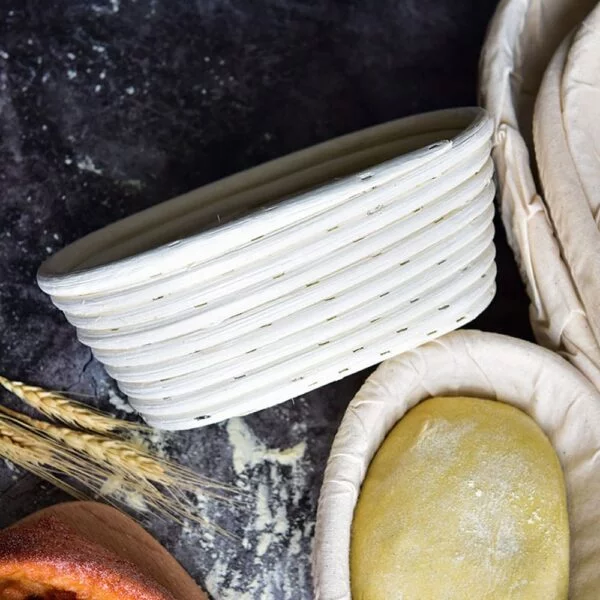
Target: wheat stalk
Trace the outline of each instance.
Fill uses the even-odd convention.
[[[113,471],[156,482],[166,486],[176,486],[195,491],[205,488],[213,488],[221,490],[234,489],[201,477],[193,471],[144,451],[131,442],[111,437],[107,437],[97,434],[78,431],[69,428],[48,423],[0,406],[0,411],[7,415],[24,423],[35,431],[42,431],[51,438],[64,444],[78,453],[85,455],[97,462],[109,464]]]
[[[59,393],[48,391],[36,386],[29,385],[0,376],[0,385],[43,414],[53,419],[75,427],[98,433],[105,434],[121,430],[146,432],[151,431],[148,427],[138,423],[122,420],[70,399]]]
[[[54,442],[14,422],[10,419],[0,418],[0,456],[42,478],[78,499],[87,499],[87,496],[68,483],[59,478],[59,474],[85,482],[88,487],[92,487],[101,483],[106,478],[106,474],[102,470],[95,466],[90,467],[73,453],[62,448]]]
[[[47,438],[51,446],[59,442],[67,455],[73,454],[92,471],[96,470],[103,475],[92,480],[90,476],[75,474],[72,467],[69,474],[82,482],[96,494],[112,503],[116,500],[140,512],[148,510],[181,523],[190,520],[215,528],[224,535],[231,537],[228,532],[207,521],[185,492],[199,493],[232,503],[240,502],[233,494],[240,492],[234,488],[203,479],[193,471],[141,451],[138,447],[126,441],[74,430],[42,421],[1,406],[0,411],[6,417],[0,417],[0,423],[16,422],[38,440]],[[29,465],[17,463],[30,470]],[[59,471],[64,468],[61,462]]]
[[[191,520],[216,529],[226,536],[231,537],[229,533],[204,518],[190,496],[202,495],[233,503],[241,503],[243,492],[234,487],[221,484],[202,477],[193,471],[151,453],[133,440],[118,439],[115,434],[120,430],[130,433],[145,434],[152,430],[145,426],[117,419],[67,398],[61,394],[10,380],[0,375],[0,385],[43,414],[68,426],[49,423],[0,406],[0,455],[62,489],[77,498],[86,497],[70,483],[63,481],[64,476],[79,483],[112,504],[119,503],[127,505],[137,511],[150,511],[181,523]]]

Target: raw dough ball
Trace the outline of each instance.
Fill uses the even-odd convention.
[[[423,402],[407,413],[391,431],[371,463],[356,507],[352,529],[351,560],[352,597],[356,600],[464,600],[470,598],[482,600],[565,600],[568,594],[569,536],[566,496],[562,471],[553,447],[535,422],[520,410],[501,402],[471,398],[434,398]]]

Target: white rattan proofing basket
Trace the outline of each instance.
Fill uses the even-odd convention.
[[[498,174],[500,207],[509,242],[515,253],[531,301],[530,318],[537,340],[542,344],[561,353],[580,369],[600,388],[600,322],[598,300],[598,258],[594,248],[598,245],[597,212],[595,205],[600,202],[600,190],[592,184],[582,193],[572,193],[579,175],[593,182],[598,168],[598,150],[590,140],[598,136],[597,113],[599,105],[595,60],[600,50],[591,38],[597,37],[598,18],[586,21],[587,14],[597,5],[597,0],[501,0],[491,24],[481,58],[481,101],[493,118],[495,127],[493,154]],[[567,143],[563,137],[574,117],[588,125],[588,138],[571,136]],[[551,60],[562,42],[562,48],[539,99],[540,86]],[[576,44],[564,78],[558,72],[575,38]],[[537,101],[537,140],[535,152],[533,142],[534,107]],[[573,162],[584,169],[579,174]],[[559,115],[561,108],[565,111],[565,120]],[[543,189],[538,180],[538,172],[542,177]]]
[[[478,315],[492,299],[495,289],[493,233],[493,170],[490,156],[492,123],[481,108],[448,110],[398,120],[337,139],[246,171],[139,213],[81,239],[49,259],[39,270],[38,282],[77,329],[80,340],[91,348],[149,424],[170,429],[191,428],[265,408],[367,367],[456,328]]]
[[[561,462],[567,488],[570,529],[570,600],[597,600],[600,596],[600,570],[597,563],[600,550],[600,422],[600,397],[597,390],[579,371],[558,355],[533,344],[504,336],[461,330],[383,363],[367,381],[349,405],[334,441],[325,473],[318,510],[313,562],[316,600],[350,600],[350,538],[354,509],[370,462],[388,433],[407,411],[420,402],[434,396],[469,396],[502,401],[521,409],[536,421],[551,441]]]

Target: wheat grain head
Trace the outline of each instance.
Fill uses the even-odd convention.
[[[78,499],[88,499],[88,497],[69,483],[62,479],[57,475],[64,475],[79,480],[84,479],[90,485],[95,485],[105,477],[97,467],[90,468],[73,454],[68,452],[55,443],[15,423],[10,419],[0,418],[0,456],[49,482]]]
[[[48,391],[36,386],[28,385],[22,382],[12,381],[0,375],[0,385],[26,403],[51,419],[59,421],[71,426],[102,434],[112,433],[119,430],[148,432],[150,428],[141,424],[122,420],[70,399],[59,393]]]
[[[132,480],[144,480],[150,484],[156,483],[172,490],[186,490],[196,493],[201,492],[207,495],[234,502],[233,494],[239,491],[235,488],[224,485],[202,477],[193,471],[142,450],[136,445],[124,440],[92,433],[77,431],[69,428],[48,423],[0,406],[0,412],[20,421],[25,424],[34,431],[40,431],[81,455],[88,457],[97,463],[105,466],[115,473]]]

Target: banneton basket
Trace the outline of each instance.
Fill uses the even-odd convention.
[[[407,411],[420,402],[434,396],[470,396],[502,401],[522,410],[535,420],[551,441],[561,462],[567,487],[571,539],[570,600],[597,600],[600,596],[600,570],[597,563],[600,550],[600,456],[600,395],[590,381],[560,356],[533,344],[504,336],[473,331],[460,331],[451,334],[383,363],[367,381],[349,405],[334,441],[325,473],[318,510],[313,561],[315,600],[350,600],[350,538],[354,509],[370,462],[388,433]]]
[[[600,9],[599,4],[562,43],[548,66],[538,95],[534,116],[534,139],[538,168],[546,203],[567,266],[597,343],[600,339],[600,234],[598,230],[600,211]]]
[[[367,367],[465,324],[487,307],[495,292],[493,229],[493,169],[490,155],[492,122],[482,109],[464,107],[402,119],[333,140],[230,177],[142,212],[89,235],[54,255],[40,267],[38,282],[78,331],[79,340],[89,346],[128,396],[131,403],[151,425],[171,429],[192,428],[266,408]]]
[[[590,323],[590,314],[582,302],[568,266],[561,255],[561,243],[556,237],[555,227],[544,200],[537,187],[532,125],[534,106],[544,73],[555,51],[573,28],[584,20],[589,11],[596,6],[598,0],[501,0],[491,23],[481,56],[480,75],[480,89],[483,106],[490,112],[495,124],[493,155],[497,171],[501,214],[510,244],[514,252],[531,301],[530,318],[537,340],[542,344],[561,353],[589,377],[600,389],[600,348]],[[562,177],[562,164],[555,176]],[[590,277],[597,277],[597,273],[589,273]]]

